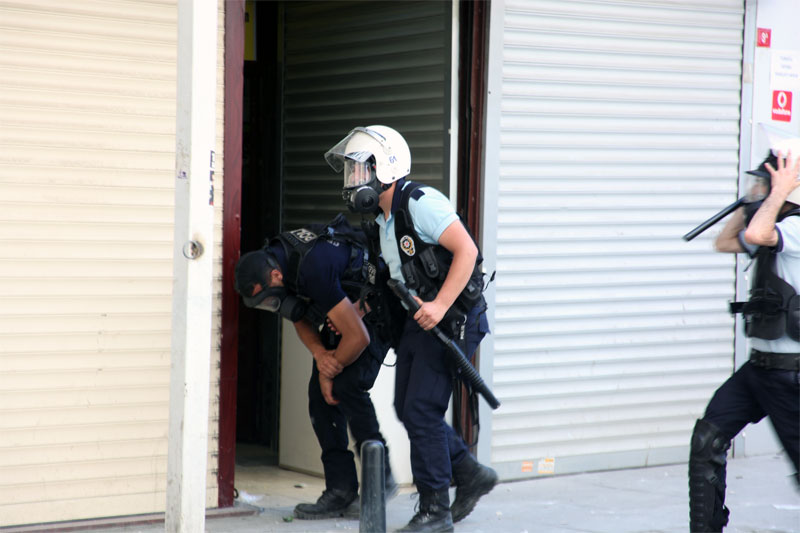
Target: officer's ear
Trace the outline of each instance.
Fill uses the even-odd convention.
[[[282,273],[279,269],[274,269],[270,271],[269,279],[270,279],[270,287],[283,286],[283,278]]]

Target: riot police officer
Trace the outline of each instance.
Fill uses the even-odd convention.
[[[313,428],[321,448],[326,488],[315,504],[301,503],[294,508],[294,516],[301,519],[318,519],[338,517],[357,513],[358,482],[353,454],[348,448],[348,424],[360,451],[363,441],[377,440],[385,444],[368,391],[373,385],[389,346],[381,341],[373,324],[361,320],[368,308],[356,304],[366,279],[367,263],[364,250],[355,240],[339,236],[334,230],[341,222],[351,229],[340,215],[327,228],[311,230],[306,228],[282,233],[262,249],[244,254],[236,265],[235,286],[247,306],[277,313],[292,321],[300,339],[313,356],[312,372],[308,387],[308,408]],[[386,455],[385,459],[386,493],[390,497],[397,490]],[[328,321],[340,335],[334,335]]]
[[[697,421],[691,438],[689,469],[690,528],[692,532],[721,532],[728,521],[729,510],[724,506],[725,493],[726,457],[732,439],[748,424],[769,417],[783,447],[797,470],[798,464],[800,417],[800,384],[797,379],[800,368],[800,269],[800,183],[800,159],[792,163],[791,152],[785,154],[769,155],[756,170],[747,172],[757,180],[749,189],[747,203],[736,211],[716,239],[716,249],[721,252],[748,253],[756,261],[749,302],[732,302],[731,311],[743,314],[751,348],[750,357],[713,395],[702,418]]]
[[[397,131],[385,126],[357,127],[326,153],[325,158],[335,171],[344,173],[343,197],[351,211],[376,214],[381,253],[388,266],[391,278],[402,281],[415,292],[420,309],[406,321],[400,342],[396,349],[397,357],[394,407],[410,438],[412,474],[420,497],[419,510],[407,525],[399,531],[453,531],[453,524],[469,514],[481,496],[489,492],[498,481],[495,471],[478,463],[469,452],[465,443],[445,421],[444,417],[452,391],[451,370],[443,345],[426,331],[437,325],[459,340],[467,357],[471,356],[488,330],[481,272],[477,268],[478,248],[446,197],[437,190],[405,179],[410,173],[411,156],[407,143]],[[456,496],[451,508],[448,489],[452,479],[456,482]]]

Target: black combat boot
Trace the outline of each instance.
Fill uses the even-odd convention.
[[[356,499],[358,495],[356,491],[348,491],[340,489],[325,489],[315,504],[303,503],[298,504],[294,509],[294,516],[300,519],[321,519],[342,517],[348,512],[348,508]]]
[[[456,487],[455,498],[451,510],[453,522],[458,522],[470,514],[481,497],[491,491],[498,481],[498,476],[494,470],[477,462],[469,453],[466,458],[452,468]]]
[[[419,502],[419,509],[417,513],[406,526],[396,531],[399,532],[423,532],[427,533],[450,532],[454,531],[453,522],[449,506],[449,494],[447,488],[436,490],[418,484]]]

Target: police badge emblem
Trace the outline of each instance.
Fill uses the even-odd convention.
[[[401,238],[400,242],[400,246],[402,250],[406,255],[411,256],[415,256],[415,248],[413,239],[410,236],[406,235]]]

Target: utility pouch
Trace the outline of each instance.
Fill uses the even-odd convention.
[[[465,349],[466,341],[465,337],[466,315],[458,311],[452,306],[445,315],[440,323],[441,328],[453,341],[462,351]],[[454,364],[452,372],[457,373],[457,368]]]
[[[420,286],[420,280],[416,269],[413,262],[406,262],[401,267],[401,271],[405,280],[406,286],[410,289],[417,290]]]
[[[483,286],[480,277],[474,275],[467,283],[465,287],[459,295],[455,302],[453,307],[458,309],[467,315],[475,306],[481,306],[484,310],[486,307],[486,303],[482,293],[483,293]]]
[[[418,256],[424,270],[426,276],[431,279],[437,279],[439,275],[439,270],[438,263],[434,249],[435,248],[429,247],[424,250]]]
[[[320,331],[320,339],[325,349],[330,350],[335,350],[337,347],[341,339],[341,336],[336,334],[327,324],[324,324]]]
[[[762,289],[757,289],[752,292],[752,298],[744,307],[743,311],[745,318],[747,336],[768,340],[774,340],[780,338],[786,331],[787,317],[782,307],[782,300],[780,296]]]
[[[459,298],[464,300],[462,301],[469,310],[480,301],[483,288],[482,284],[478,282],[475,278],[471,278],[467,283]]]

